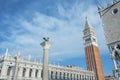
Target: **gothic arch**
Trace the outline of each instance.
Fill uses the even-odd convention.
[[[38,70],[36,68],[35,75],[36,79],[38,76]]]
[[[33,76],[32,75],[32,69],[30,69],[29,73],[29,77]]]
[[[25,77],[26,69],[27,68],[23,68],[23,72],[22,76]]]
[[[7,76],[11,76],[10,75],[12,67],[10,65],[7,70]]]
[[[57,77],[58,73],[56,71],[55,75],[55,79],[57,79]]]
[[[51,71],[51,79],[53,79],[53,71]]]

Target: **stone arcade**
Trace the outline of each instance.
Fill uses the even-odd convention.
[[[42,70],[42,66],[43,64],[39,62],[35,62],[31,61],[28,57],[28,60],[21,58],[23,57],[19,55],[15,58],[10,55],[8,51],[7,49],[5,55],[0,57],[0,80],[13,80],[15,72],[15,68],[16,60],[19,60],[17,61],[18,67],[17,65],[18,69],[16,73],[17,74],[16,76],[16,80],[42,80],[43,73]],[[80,67],[70,66],[72,65],[66,66],[62,66],[49,64],[48,67],[48,79],[51,80],[94,80],[94,72],[81,69]],[[19,59],[16,59],[17,58]]]

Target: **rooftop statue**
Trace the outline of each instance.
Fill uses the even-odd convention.
[[[42,38],[46,41],[49,41],[49,37],[45,38],[46,37]]]

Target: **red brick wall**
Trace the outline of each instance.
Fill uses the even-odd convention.
[[[86,59],[87,69],[91,71],[93,70],[95,74],[95,80],[104,80],[104,76],[102,67],[102,63],[101,62],[99,50],[97,46],[92,45],[90,46],[85,47],[85,51]]]

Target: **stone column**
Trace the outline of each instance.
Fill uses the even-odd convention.
[[[61,73],[57,72],[57,79],[59,80],[60,78],[60,74]]]
[[[29,70],[31,69],[27,68],[26,69],[25,77],[28,78],[29,78],[29,73],[30,75]]]
[[[69,80],[71,80],[70,76],[71,74],[69,72],[68,79]]]
[[[22,77],[23,72],[23,68],[21,67],[19,67],[18,75],[18,79]]]
[[[35,70],[37,69],[32,69],[32,78],[35,78]]]
[[[78,73],[77,76],[77,80],[80,80],[80,77]]]
[[[77,80],[77,74],[75,72],[75,80]]]
[[[53,71],[53,78],[51,79],[55,79],[55,71]]]
[[[65,79],[67,79],[67,72],[65,72]]]
[[[63,72],[61,72],[61,79],[63,79]]]
[[[74,80],[74,74],[72,72],[72,80]]]
[[[43,38],[44,40],[45,41],[41,43],[41,45],[43,48],[44,53],[43,56],[43,79],[41,80],[48,80],[48,51],[51,45],[51,42],[49,42],[49,38]]]
[[[84,80],[84,74],[81,75],[81,80]]]
[[[7,76],[7,72],[8,68],[4,63],[1,70],[1,77],[4,78]]]
[[[51,71],[48,71],[49,75],[48,73],[48,80],[51,80]]]
[[[89,74],[88,80],[90,80],[90,76]]]
[[[13,78],[14,74],[14,68],[15,67],[11,66],[10,77],[11,78]]]
[[[19,64],[20,58],[21,60],[20,53],[20,52],[17,53],[20,54],[16,57],[15,58],[15,68],[13,78],[13,80],[17,80],[18,70]]]
[[[41,70],[38,70],[38,78],[41,78]]]

